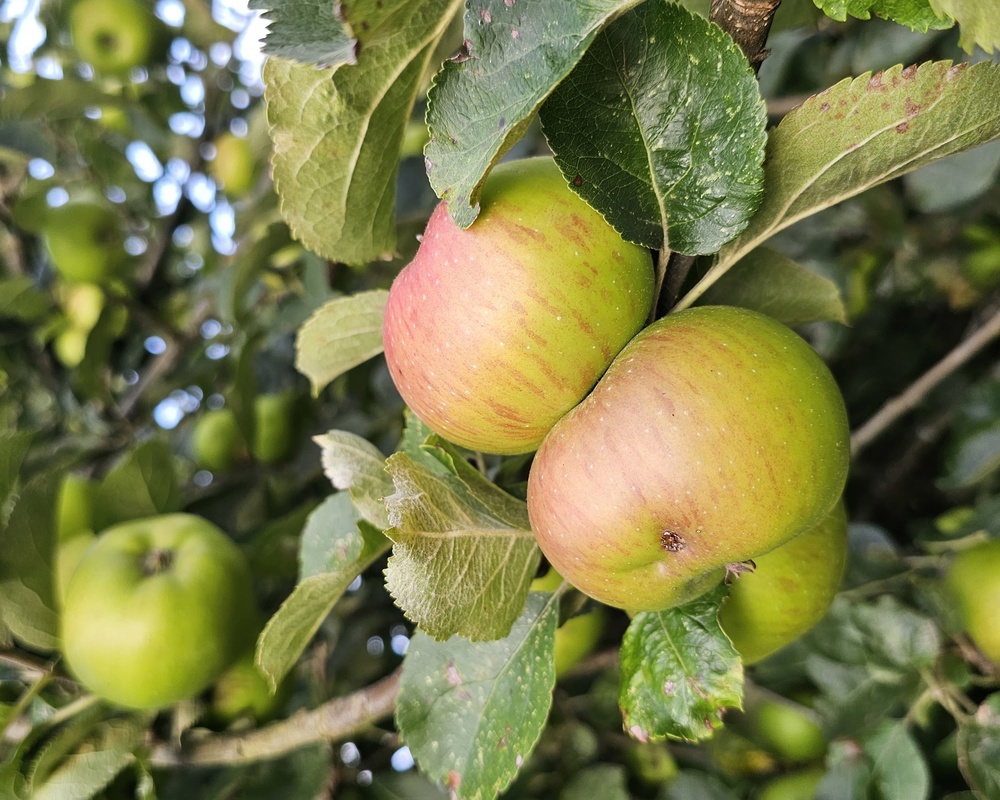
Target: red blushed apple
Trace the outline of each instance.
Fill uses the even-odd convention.
[[[641,328],[651,309],[654,277],[649,251],[628,242],[570,189],[554,162],[547,157],[501,164],[490,174],[483,189],[480,216],[467,231],[455,225],[443,203],[433,212],[414,260],[399,274],[390,291],[383,328],[386,361],[398,391],[415,414],[435,432],[457,444],[490,453],[511,454],[533,451],[550,428],[585,396],[621,349]]]
[[[702,307],[672,314],[643,330],[618,356],[590,395],[555,426],[540,447],[530,471],[527,497],[531,525],[541,549],[554,568],[580,590],[607,604],[632,610],[659,610],[691,600],[722,578],[726,567],[770,551],[823,520],[842,494],[849,461],[849,431],[842,397],[826,366],[805,341],[784,326],[760,314],[733,307]]]

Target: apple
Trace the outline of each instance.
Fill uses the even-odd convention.
[[[230,197],[237,198],[244,196],[253,188],[256,180],[256,163],[252,149],[248,140],[227,131],[221,134],[215,141],[216,156],[209,164],[209,173],[223,188]]]
[[[1000,606],[1000,539],[993,539],[977,544],[958,553],[948,567],[945,580],[947,589],[956,602],[959,620],[979,650],[993,662],[1000,665],[1000,618],[997,611]]]
[[[60,302],[71,327],[88,332],[94,328],[99,320],[104,307],[105,301],[104,293],[100,287],[90,283],[70,283],[60,287]]]
[[[849,456],[849,431],[843,399],[829,370],[807,343],[783,325],[759,313],[735,307],[705,306],[670,314],[639,333],[618,356],[589,396],[555,425],[536,454],[528,476],[527,503],[532,530],[546,559],[578,589],[606,604],[635,611],[664,609],[693,599],[720,581],[728,568],[768,552],[822,521],[840,498],[846,479]]]
[[[213,683],[251,644],[257,616],[247,561],[241,551],[223,532],[203,518],[187,514],[171,514],[125,522],[108,529],[86,550],[66,589],[61,622],[61,641],[66,664],[79,681],[95,694],[122,706],[140,709],[159,709],[193,696]]]
[[[590,654],[600,639],[604,626],[604,610],[598,606],[590,610],[567,619],[556,631],[554,649],[555,672],[558,679],[570,670],[586,656]],[[554,591],[563,581],[562,577],[555,569],[550,569],[546,575],[535,579],[530,586],[530,591]]]
[[[467,231],[456,226],[442,202],[432,213],[416,255],[393,282],[385,311],[383,333],[386,360],[395,385],[411,410],[435,432],[459,445],[489,453],[514,454],[535,450],[548,430],[584,397],[617,354],[644,324],[653,303],[653,270],[649,251],[623,240],[610,225],[571,190],[551,158],[538,158],[500,164],[490,174],[483,187],[480,216]]]
[[[132,69],[146,63],[150,56],[156,36],[156,21],[149,4],[135,0],[76,0],[69,11],[69,27],[73,43],[80,58],[99,72],[114,75],[125,75]]]
[[[817,767],[781,775],[767,782],[755,796],[757,800],[813,800],[820,782],[825,774],[825,769],[818,767]]]
[[[69,369],[73,369],[81,363],[85,356],[89,332],[75,327],[70,327],[58,332],[53,341],[53,351],[59,362]]]
[[[263,723],[275,718],[282,707],[289,698],[292,686],[291,681],[287,678],[279,684],[277,691],[272,694],[268,681],[256,666],[254,651],[249,650],[227,669],[212,688],[209,701],[209,717],[212,722],[224,727],[240,719],[248,718],[258,723]]]
[[[74,202],[51,210],[43,231],[44,238],[56,270],[64,279],[84,283],[104,283],[120,276],[129,261],[123,246],[124,234],[118,215],[106,206],[82,202]]]
[[[61,541],[57,546],[56,559],[56,599],[61,606],[64,602],[70,581],[84,555],[96,538],[92,531],[88,530],[78,532],[70,538]]]
[[[644,786],[651,787],[670,782],[679,774],[679,767],[669,748],[665,743],[657,742],[644,742],[630,741],[625,756],[625,760],[632,773]]]
[[[258,461],[267,464],[274,464],[286,460],[293,451],[297,441],[294,409],[295,395],[289,392],[259,395],[254,401],[255,425],[254,440],[251,452]]]
[[[230,470],[238,460],[245,456],[246,448],[236,417],[230,408],[208,410],[197,420],[192,435],[192,449],[197,463],[204,468],[214,472],[225,472]]]
[[[755,568],[734,578],[719,615],[721,625],[746,664],[752,664],[777,651],[806,632],[824,616],[839,588],[846,564],[848,535],[847,515],[841,503],[817,526],[797,536],[774,550],[754,558]]]
[[[807,762],[822,758],[828,748],[826,738],[814,713],[805,707],[783,699],[760,698],[749,710],[749,720],[753,730],[753,738],[783,760],[791,762]]]
[[[82,476],[72,473],[67,473],[61,482],[56,501],[56,532],[59,541],[67,541],[81,532],[91,530],[93,525],[93,482]]]

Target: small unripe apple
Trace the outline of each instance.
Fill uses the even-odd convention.
[[[268,681],[256,666],[254,653],[251,649],[238,659],[218,680],[211,689],[209,701],[209,718],[212,723],[224,727],[242,718],[247,718],[259,723],[267,722],[275,717],[290,696],[292,685],[289,675],[279,684],[276,692],[272,693]]]
[[[843,399],[829,370],[808,344],[786,327],[761,314],[739,308],[705,306],[671,314],[643,330],[623,350],[588,397],[555,425],[537,452],[528,477],[527,504],[533,533],[548,561],[578,589],[607,604],[636,611],[664,609],[691,600],[721,580],[727,567],[766,553],[822,521],[840,497],[847,476],[849,431]]]
[[[67,473],[61,482],[56,502],[56,532],[59,541],[67,541],[82,532],[91,531],[93,524],[93,482],[82,476],[74,473]]]
[[[600,639],[604,626],[604,609],[599,605],[589,610],[568,619],[556,630],[554,649],[555,670],[557,678],[561,677],[575,666],[585,657],[591,653]],[[554,591],[563,581],[562,577],[555,569],[550,569],[547,574],[534,580],[531,585],[531,591]]]
[[[69,327],[59,332],[53,340],[53,351],[58,360],[67,368],[72,369],[80,365],[86,354],[86,349],[89,331],[73,327]]]
[[[821,767],[816,767],[810,769],[797,771],[779,776],[767,782],[756,796],[756,800],[813,800],[820,782],[826,773],[825,769]]]
[[[253,188],[256,177],[256,165],[252,149],[248,140],[227,131],[219,136],[215,141],[216,156],[209,164],[209,173],[223,188],[230,197],[239,198],[246,194]]]
[[[117,214],[106,206],[82,202],[70,203],[50,211],[43,233],[54,267],[66,280],[87,283],[104,283],[120,276],[128,261],[128,256],[123,246],[124,232]]]
[[[651,308],[654,276],[649,251],[623,240],[606,221],[571,190],[551,158],[539,158],[501,164],[493,170],[483,186],[480,216],[467,231],[455,225],[442,202],[431,216],[416,255],[392,284],[385,312],[383,334],[387,364],[398,391],[415,414],[436,433],[460,445],[485,452],[511,454],[534,451],[547,431],[585,396],[620,350],[644,324]]]
[[[295,395],[289,392],[259,395],[255,400],[255,430],[254,441],[251,451],[257,460],[266,464],[276,464],[288,458],[297,442],[296,435],[296,421],[294,413]]]
[[[245,455],[246,449],[235,414],[228,407],[206,411],[197,422],[192,435],[192,447],[195,459],[201,467],[214,472],[225,472],[230,470],[238,460]]]
[[[961,622],[976,646],[993,662],[1000,665],[1000,579],[1000,539],[991,539],[959,552],[948,568],[946,579],[947,588],[956,601]]]
[[[135,0],[76,0],[69,12],[69,26],[74,46],[81,59],[91,65],[99,72],[116,75],[124,75],[132,69],[145,63],[150,55],[155,41],[156,21],[149,4]]]
[[[827,750],[827,740],[814,714],[808,709],[788,701],[763,698],[748,710],[754,738],[762,745],[785,761],[796,762],[806,762],[821,758]]]
[[[60,606],[64,601],[69,583],[76,569],[84,555],[96,538],[92,531],[87,530],[78,532],[69,539],[61,541],[57,547],[56,556],[56,598]]]
[[[721,625],[746,664],[756,663],[802,635],[823,617],[838,592],[846,563],[848,535],[847,517],[842,503],[838,504],[823,522],[775,549],[754,559],[755,569],[734,577],[719,615]]]

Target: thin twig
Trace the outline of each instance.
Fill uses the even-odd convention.
[[[854,458],[891,426],[920,403],[929,392],[973,357],[1000,335],[1000,308],[981,327],[956,347],[901,394],[887,402],[879,411],[851,436],[851,450]]]
[[[212,765],[246,763],[278,757],[311,743],[341,739],[364,729],[393,712],[398,694],[400,674],[398,670],[378,682],[346,696],[334,699],[312,710],[300,712],[287,719],[245,734],[212,736],[193,743],[180,753],[165,745],[154,748],[149,762],[155,766]]]

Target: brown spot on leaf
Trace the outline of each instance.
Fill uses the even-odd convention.
[[[574,178],[572,182],[574,186],[578,187],[582,186],[583,181],[582,176],[578,174]]]
[[[912,64],[903,69],[901,73],[901,77],[905,79],[912,79],[916,76],[918,69],[918,65]]]
[[[906,122],[902,122],[895,127],[895,129],[898,134],[904,134],[908,132],[909,128],[909,123]]]
[[[829,111],[830,107],[829,103],[825,102],[823,102],[820,107],[820,111],[823,112]]]
[[[921,110],[921,106],[913,101],[911,98],[906,98],[904,105],[904,111],[907,117],[911,118],[919,114]]]

